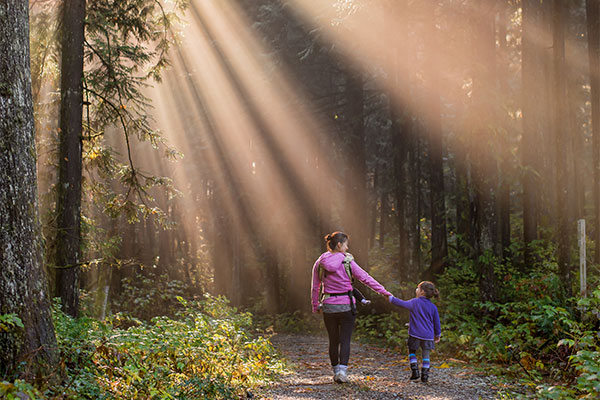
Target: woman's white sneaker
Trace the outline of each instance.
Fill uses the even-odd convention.
[[[347,373],[347,366],[343,365],[339,365],[339,367],[338,371],[334,376],[334,381],[338,383],[348,383],[349,379]]]

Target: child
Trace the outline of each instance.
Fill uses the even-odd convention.
[[[431,350],[434,349],[434,342],[439,343],[441,331],[439,316],[437,308],[429,299],[433,297],[439,298],[439,293],[432,282],[427,281],[423,281],[416,287],[416,297],[410,300],[406,301],[397,298],[393,296],[389,296],[389,301],[394,305],[410,309],[408,346],[409,352],[409,361],[411,369],[410,381],[417,381],[420,377],[422,382],[428,382],[430,364],[429,355]],[[416,354],[419,347],[422,349],[422,365],[421,374],[419,377],[418,362]]]

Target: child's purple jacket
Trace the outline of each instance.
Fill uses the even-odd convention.
[[[441,329],[438,311],[436,306],[426,297],[417,297],[407,301],[402,300],[392,296],[389,301],[393,304],[410,310],[409,321],[409,335],[422,340],[434,340],[435,337],[439,337],[441,333]]]
[[[316,261],[313,267],[312,274],[312,283],[311,292],[312,308],[313,312],[317,312],[319,303],[319,289],[321,281],[319,275],[319,264],[325,269],[326,273],[324,274],[323,283],[324,293],[342,293],[352,290],[352,285],[343,265],[345,254],[341,252],[334,253],[328,252],[324,252]],[[351,260],[351,268],[353,277],[377,292],[385,296],[391,295],[383,286],[374,279],[355,262]],[[324,303],[331,304],[349,304],[351,299],[347,296],[336,296],[325,299]]]

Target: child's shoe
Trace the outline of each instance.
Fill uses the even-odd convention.
[[[410,380],[412,381],[416,381],[420,378],[418,366],[416,363],[411,363],[410,365],[411,369],[411,373]]]
[[[422,368],[421,371],[421,382],[426,383],[428,382],[429,374],[429,368]]]
[[[371,300],[363,299],[362,298],[361,302],[363,305],[367,305],[371,304]]]

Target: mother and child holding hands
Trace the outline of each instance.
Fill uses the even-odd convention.
[[[428,382],[430,363],[429,355],[434,346],[440,340],[441,330],[437,307],[431,301],[431,297],[439,297],[439,293],[432,282],[422,281],[416,289],[416,297],[407,301],[396,298],[357,264],[348,250],[348,236],[342,232],[334,232],[325,237],[328,250],[317,259],[312,269],[312,313],[322,312],[329,339],[329,355],[334,374],[333,378],[336,383],[349,383],[347,372],[350,352],[350,344],[356,316],[355,301],[369,302],[351,285],[354,277],[377,293],[387,297],[392,304],[410,310],[408,347],[411,372],[410,381]],[[419,375],[417,352],[420,347],[422,354],[422,367]]]

